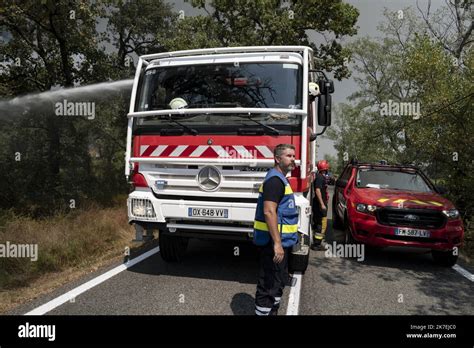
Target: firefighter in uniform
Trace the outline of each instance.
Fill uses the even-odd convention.
[[[281,144],[275,147],[274,154],[275,166],[267,174],[259,190],[254,226],[254,243],[260,247],[260,256],[259,277],[257,285],[255,300],[255,315],[277,315],[284,287],[288,282],[288,260],[290,248],[297,243],[298,215],[294,194],[285,175],[295,168],[295,146],[287,144]]]
[[[313,183],[314,191],[314,195],[312,205],[313,227],[314,232],[313,237],[312,249],[318,249],[324,239],[327,226],[327,209],[329,198],[327,187],[327,181],[326,176],[329,169],[329,164],[326,160],[322,160],[317,163],[318,172]]]

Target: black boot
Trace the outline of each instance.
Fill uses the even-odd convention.
[[[311,249],[314,250],[320,250],[321,242],[321,240],[317,239],[313,239],[313,241],[311,245]]]
[[[278,308],[272,308],[272,309],[269,314],[269,316],[277,316],[278,314]]]

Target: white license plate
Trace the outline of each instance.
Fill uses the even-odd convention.
[[[425,238],[429,238],[430,236],[430,231],[424,230],[415,229],[401,228],[396,228],[395,231],[395,235],[404,236],[421,237]]]
[[[228,218],[228,209],[206,208],[197,208],[189,207],[188,210],[188,216],[191,217],[202,217],[221,218]]]

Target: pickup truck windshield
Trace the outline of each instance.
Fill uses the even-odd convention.
[[[225,64],[206,64],[164,67],[151,68],[146,71],[143,80],[137,107],[138,111],[162,110],[171,108],[169,104],[174,98],[182,98],[186,103],[185,108],[211,108],[236,107],[302,109],[302,68],[299,64],[291,63],[243,63],[237,64],[227,63]]]
[[[432,191],[429,186],[423,178],[423,177],[416,173],[388,170],[360,169],[357,174],[356,182],[356,186],[360,188],[392,189],[399,190],[409,191],[428,192]]]

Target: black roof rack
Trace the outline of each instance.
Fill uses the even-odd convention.
[[[419,170],[419,168],[413,165],[409,164],[383,164],[377,163],[364,162],[360,163],[357,163],[352,165],[359,167],[382,168],[401,169],[406,168],[406,169],[410,169]]]

